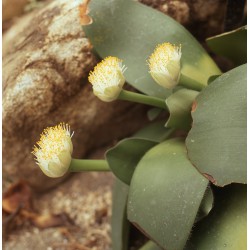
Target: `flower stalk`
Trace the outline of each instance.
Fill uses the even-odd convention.
[[[181,74],[180,73],[179,85],[184,87],[190,89],[198,91],[200,91],[206,86],[199,82],[198,82],[195,80],[185,75]]]
[[[91,171],[110,171],[109,165],[108,164],[106,160],[101,160],[83,159],[73,159],[73,157],[69,167],[69,172],[74,172]]]
[[[120,96],[119,94],[118,99],[123,100],[135,102],[144,104],[154,106],[158,108],[164,109],[168,109],[167,108],[165,101],[165,100],[155,97],[133,92],[125,90],[123,90],[120,92]]]

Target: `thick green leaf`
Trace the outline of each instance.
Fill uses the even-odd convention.
[[[111,235],[112,239],[112,243],[113,249],[120,250],[128,250],[129,235],[130,223],[127,219],[126,207],[127,205],[127,199],[129,187],[123,183],[118,179],[116,179],[113,190],[112,205],[112,222],[111,220],[112,230]]]
[[[247,26],[245,26],[229,32],[228,32],[212,37],[208,38],[206,41],[208,45],[216,54],[224,56],[230,59],[234,62],[236,66],[243,64],[247,62]]]
[[[221,75],[215,75],[211,76],[208,80],[207,86],[208,85],[214,81],[214,80],[220,76]]]
[[[200,172],[216,185],[223,186],[233,182],[240,183],[247,183],[246,177],[247,169],[246,140],[247,132],[246,128],[247,120],[247,109],[246,100],[247,96],[246,87],[246,65],[242,65],[226,73],[219,77],[199,94],[196,101],[196,107],[192,113],[193,119],[193,126],[187,137],[186,142],[189,157],[191,161]]]
[[[200,250],[195,247],[194,246],[191,242],[188,241],[183,250]]]
[[[182,89],[174,93],[169,97],[167,98],[166,103],[169,110],[170,114],[169,118],[165,126],[168,128],[175,128],[189,130],[192,122],[191,113],[192,104],[199,92],[192,90],[186,89]]]
[[[157,142],[147,140],[138,138],[129,138],[121,141],[114,147],[112,148],[106,152],[106,158],[110,168],[115,176],[121,180],[123,182],[129,185],[133,174],[138,162],[139,162],[142,156],[151,148],[157,144]]]
[[[172,130],[164,128],[164,122],[160,121],[161,122],[156,122],[147,126],[135,134],[134,137],[125,139],[120,141],[116,146],[110,149],[106,153],[106,158],[109,165],[111,169],[115,176],[125,183],[129,185],[135,168],[142,157],[148,150],[157,144],[165,139],[171,134]]]
[[[144,246],[139,249],[140,250],[160,250],[163,248],[161,248],[154,243],[155,242],[149,241],[144,245]]]
[[[124,63],[128,68],[125,73],[127,82],[142,92],[151,95],[160,97],[164,99],[172,92],[163,88],[155,83],[148,72],[149,70],[146,61],[158,43],[169,42],[182,45],[182,74],[192,77],[206,85],[208,79],[211,75],[220,74],[219,69],[201,46],[195,39],[184,27],[168,16],[158,11],[132,0],[107,0],[103,1],[97,0],[92,0],[90,4],[90,16],[94,19],[92,24],[83,28],[97,52],[102,58],[111,55],[116,56],[124,60]]]
[[[157,108],[151,108],[147,113],[148,119],[151,121],[155,120],[162,112],[164,110]]]
[[[180,139],[174,139],[163,142],[151,149],[146,153],[137,166],[133,175],[129,191],[128,204],[128,219],[139,228],[151,239],[164,249],[173,250],[182,250],[188,238],[194,222],[203,197],[207,187],[208,181],[195,169],[187,158],[184,142]]]
[[[173,131],[173,129],[169,129],[164,126],[166,122],[162,121],[158,121],[153,123],[152,123],[139,130],[138,132],[134,134],[134,137],[144,139],[150,140],[156,142],[161,142],[169,137]]]
[[[202,221],[195,226],[190,241],[195,245],[197,250],[223,250],[221,249],[230,250],[247,250],[247,190],[245,185],[235,185],[224,188],[220,191],[220,196],[216,200],[214,209],[211,214]]]
[[[208,188],[205,193],[200,206],[199,209],[196,219],[196,222],[199,221],[208,215],[212,209],[214,205],[214,197],[213,192],[211,188],[212,187],[208,187]]]

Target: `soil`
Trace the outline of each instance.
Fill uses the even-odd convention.
[[[111,228],[110,221],[111,217],[112,195],[112,186],[114,179],[113,173],[108,172],[84,172],[73,174],[70,178],[60,184],[56,188],[41,194],[37,193],[32,195],[33,209],[39,214],[50,214],[63,216],[63,225],[56,227],[50,227],[42,229],[34,225],[28,219],[19,220],[15,220],[10,227],[9,223],[4,224],[3,229],[4,233],[3,250],[66,250],[107,250],[111,249],[111,237],[110,239]],[[90,158],[102,158],[105,149],[94,151]],[[4,215],[3,221],[9,220]]]
[[[68,216],[68,223],[64,226],[52,228],[40,229],[33,225],[27,221],[8,233],[7,239],[3,245],[3,250],[46,250],[87,250],[91,249],[96,250],[106,250],[111,249],[111,242],[110,235],[111,229],[110,225],[111,207],[111,202],[113,177],[111,173],[80,173],[76,174],[53,190],[44,194],[36,195],[33,200],[34,206],[37,212],[41,214],[51,213],[56,214],[64,214]]]

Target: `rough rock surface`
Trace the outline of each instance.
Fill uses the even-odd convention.
[[[27,6],[28,0],[3,0],[2,3],[2,10],[3,8],[2,16],[2,20],[5,21],[9,20],[14,17],[20,15],[24,12],[24,8],[26,4]]]
[[[223,28],[223,21],[225,16],[226,8],[226,0],[171,0],[138,0],[141,2],[152,7],[157,9],[166,14],[169,15],[179,22],[192,32],[192,34],[201,39],[207,38],[207,37],[221,33]]]
[[[45,127],[53,125],[63,121],[69,123],[75,132],[73,139],[74,149],[73,157],[80,157],[93,148],[130,133],[140,126],[146,119],[144,107],[125,102],[105,103],[98,100],[92,93],[91,86],[87,81],[88,72],[93,68],[97,61],[91,50],[91,46],[80,26],[78,15],[77,1],[58,0],[50,2],[47,6],[20,19],[3,37],[3,174],[5,180],[15,181],[20,178],[28,180],[36,189],[47,189],[62,179],[51,179],[44,176],[35,164],[31,153],[32,147],[39,138],[39,135]]]

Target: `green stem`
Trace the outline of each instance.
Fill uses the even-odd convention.
[[[118,98],[118,99],[135,102],[140,103],[157,107],[163,109],[167,109],[167,107],[165,101],[165,100],[156,97],[148,96],[146,95],[133,92],[124,90],[122,90]]]
[[[70,172],[74,172],[91,171],[109,171],[110,169],[108,164],[106,160],[98,160],[74,159],[72,157],[72,160],[69,169]]]
[[[181,74],[180,76],[179,85],[180,85],[189,89],[200,91],[206,86],[199,82],[198,82],[195,80],[185,75]]]

